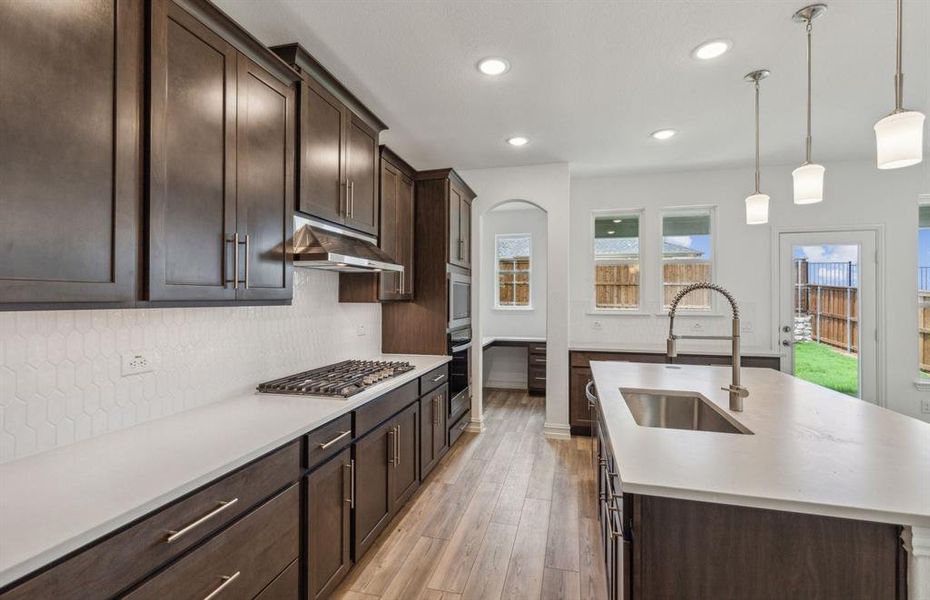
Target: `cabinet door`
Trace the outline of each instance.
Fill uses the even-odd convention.
[[[446,408],[448,396],[448,385],[446,384],[429,393],[420,400],[420,446],[421,450],[420,461],[420,476],[421,482],[444,454],[448,447],[446,431]]]
[[[0,303],[112,302],[129,301],[135,298],[136,249],[142,166],[140,148],[141,100],[143,92],[143,47],[142,2],[135,0],[0,2]]]
[[[236,295],[235,287],[227,282],[233,279],[233,258],[237,250],[232,241],[236,228],[235,199],[236,189],[236,99],[237,53],[231,46],[170,0],[155,0],[151,6],[150,162],[149,203],[149,297],[153,300],[234,300]]]
[[[406,176],[402,176],[399,183],[397,206],[397,220],[396,233],[397,259],[405,268],[401,284],[401,293],[402,299],[414,299],[414,231],[415,227],[414,196],[414,183],[412,179]]]
[[[395,422],[391,420],[380,426],[354,444],[355,476],[356,487],[355,508],[353,515],[354,530],[353,557],[357,562],[367,550],[387,523],[390,516],[392,507],[389,474],[393,469],[395,450]]]
[[[590,413],[585,392],[585,387],[592,376],[590,369],[581,367],[572,367],[570,381],[570,395],[569,399],[570,407],[570,426],[575,427],[590,428]]]
[[[387,161],[382,160],[381,165],[380,188],[380,210],[381,214],[379,247],[396,260],[398,260],[397,232],[398,222],[398,203],[399,183],[401,176],[400,172]],[[393,300],[400,292],[401,277],[398,273],[385,272],[380,275],[379,296],[381,300]]]
[[[394,418],[396,445],[395,458],[390,477],[391,487],[392,513],[400,509],[417,488],[420,482],[419,471],[419,403],[415,402]]]
[[[292,86],[285,84],[243,55],[239,55],[237,87],[237,168],[236,191],[237,223],[240,241],[246,241],[240,251],[244,261],[244,280],[237,290],[237,298],[244,300],[289,299],[292,295],[292,269],[286,249],[293,230],[294,189],[293,185],[294,93]]]
[[[350,114],[348,120],[347,155],[349,194],[348,216],[345,221],[346,225],[358,230],[375,235],[378,233],[378,201],[377,196],[378,166],[378,134],[355,116]]]
[[[460,224],[461,252],[461,265],[470,269],[471,264],[470,260],[471,244],[471,202],[466,196],[462,195],[460,205]]]
[[[345,201],[347,196],[344,143],[346,136],[345,107],[319,84],[311,79],[306,79],[301,85],[299,191],[298,207],[300,211],[331,221],[342,222],[345,212]]]
[[[449,230],[448,228],[449,251],[448,262],[461,266],[463,258],[462,249],[461,228],[461,207],[463,200],[461,193],[450,183],[447,183],[449,193],[448,220]]]
[[[324,598],[331,593],[351,567],[350,550],[350,526],[352,494],[352,474],[351,449],[347,448],[306,477],[307,542],[307,570],[309,597],[313,599]]]

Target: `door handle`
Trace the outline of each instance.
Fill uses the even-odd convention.
[[[354,479],[355,464],[354,460],[350,460],[349,463],[343,465],[349,476],[349,497],[345,501],[350,504],[350,508],[355,508],[355,477]]]
[[[396,462],[395,467],[399,465],[401,461],[400,435],[401,427],[399,424],[395,427],[397,432],[395,436],[396,451],[395,454],[396,458]]]
[[[783,340],[782,341],[782,346],[787,347],[791,347],[795,345],[795,342],[788,340],[789,339],[785,339]]]
[[[349,180],[349,217],[354,219],[354,180]]]
[[[245,288],[249,290],[250,284],[250,234],[246,234],[245,237]]]
[[[234,254],[233,259],[234,273],[232,281],[234,285],[234,289],[237,289],[239,284],[239,235],[236,231],[232,236],[232,240],[226,240],[227,242],[231,242],[233,246],[233,252]],[[230,280],[226,278],[226,283],[230,283]]]
[[[390,448],[390,452],[391,454],[388,461],[392,466],[396,467],[396,430],[393,425],[388,432]]]

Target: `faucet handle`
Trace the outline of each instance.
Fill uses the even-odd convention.
[[[736,395],[740,398],[745,398],[749,396],[749,391],[746,387],[731,384],[730,386],[721,387],[721,390],[729,392]]]

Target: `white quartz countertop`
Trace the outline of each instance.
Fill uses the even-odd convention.
[[[0,587],[13,581],[199,487],[449,361],[449,356],[413,355],[384,355],[373,359],[410,361],[416,368],[346,399],[290,395],[248,393],[51,451],[0,465]]]
[[[893,412],[770,369],[742,368],[742,384],[750,390],[742,412],[728,411],[728,394],[719,388],[730,383],[730,367],[687,366],[591,361],[591,367],[606,427],[624,492],[635,493],[924,527],[930,526],[930,424]],[[622,397],[620,387],[698,392],[754,433],[747,435],[643,427],[637,424]]]
[[[666,353],[666,345],[644,344],[626,344],[615,342],[569,342],[569,351],[588,352],[648,353]],[[728,341],[726,350],[718,349],[702,349],[689,346],[687,340],[679,343],[679,354],[690,355],[731,356]],[[757,349],[743,348],[742,357],[781,357],[780,352],[763,349]]]

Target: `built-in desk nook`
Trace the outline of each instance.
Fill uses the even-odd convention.
[[[542,337],[483,337],[482,342],[482,351],[495,347],[526,348],[526,384],[528,392],[532,394],[544,395],[546,390],[546,338]]]

